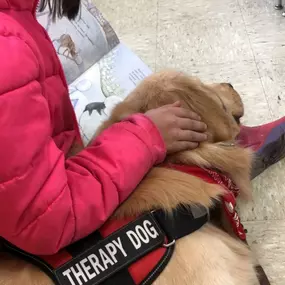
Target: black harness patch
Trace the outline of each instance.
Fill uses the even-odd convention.
[[[147,214],[128,224],[124,227],[117,231],[75,258],[65,264],[59,268],[55,270],[55,274],[61,285],[75,285],[79,284],[90,285],[96,285],[98,284],[121,269],[126,267],[146,254],[156,248],[162,245],[165,239],[165,235],[159,227],[151,214]]]

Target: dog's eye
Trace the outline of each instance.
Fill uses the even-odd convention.
[[[240,118],[242,117],[238,116],[234,116],[233,114],[233,117],[238,125],[239,123],[240,125]]]

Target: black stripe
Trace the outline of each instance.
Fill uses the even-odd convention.
[[[124,285],[136,285],[129,272],[127,268],[118,272],[109,278],[100,284],[104,285]]]
[[[175,247],[175,245],[174,245],[170,247],[168,247],[166,252],[155,267],[148,275],[140,284],[143,285],[151,285],[163,271],[168,264],[173,254]]]

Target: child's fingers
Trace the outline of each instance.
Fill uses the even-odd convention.
[[[171,148],[169,148],[168,152],[170,153],[174,153],[186,150],[191,150],[197,148],[198,144],[199,143],[194,142],[182,141],[177,141],[172,144]]]
[[[181,108],[181,102],[179,101],[177,101],[171,104],[168,104],[161,107],[159,108]]]
[[[204,133],[197,132],[189,130],[183,130],[179,131],[177,139],[179,141],[197,142],[202,142],[206,140],[207,140],[207,135]]]
[[[175,106],[174,114],[178,117],[183,118],[187,118],[200,121],[201,119],[201,117],[197,114],[194,112],[184,108]]]
[[[207,127],[207,125],[203,122],[186,118],[178,118],[177,123],[180,129],[185,130],[190,130],[195,131],[202,132],[206,131]]]
[[[181,107],[181,102],[180,101],[176,101],[176,102],[170,105],[170,106],[175,107]]]

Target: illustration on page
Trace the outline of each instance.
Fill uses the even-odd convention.
[[[38,20],[47,31],[51,39],[62,64],[69,86],[69,90],[70,98],[74,108],[84,143],[87,144],[94,135],[98,127],[103,121],[107,119],[115,105],[122,101],[137,85],[142,79],[151,74],[151,70],[132,52],[124,45],[120,42],[115,32],[108,21],[104,18],[100,12],[91,2],[93,1],[83,0],[80,15],[76,20],[70,21],[64,18],[54,23],[46,10],[37,14]]]

